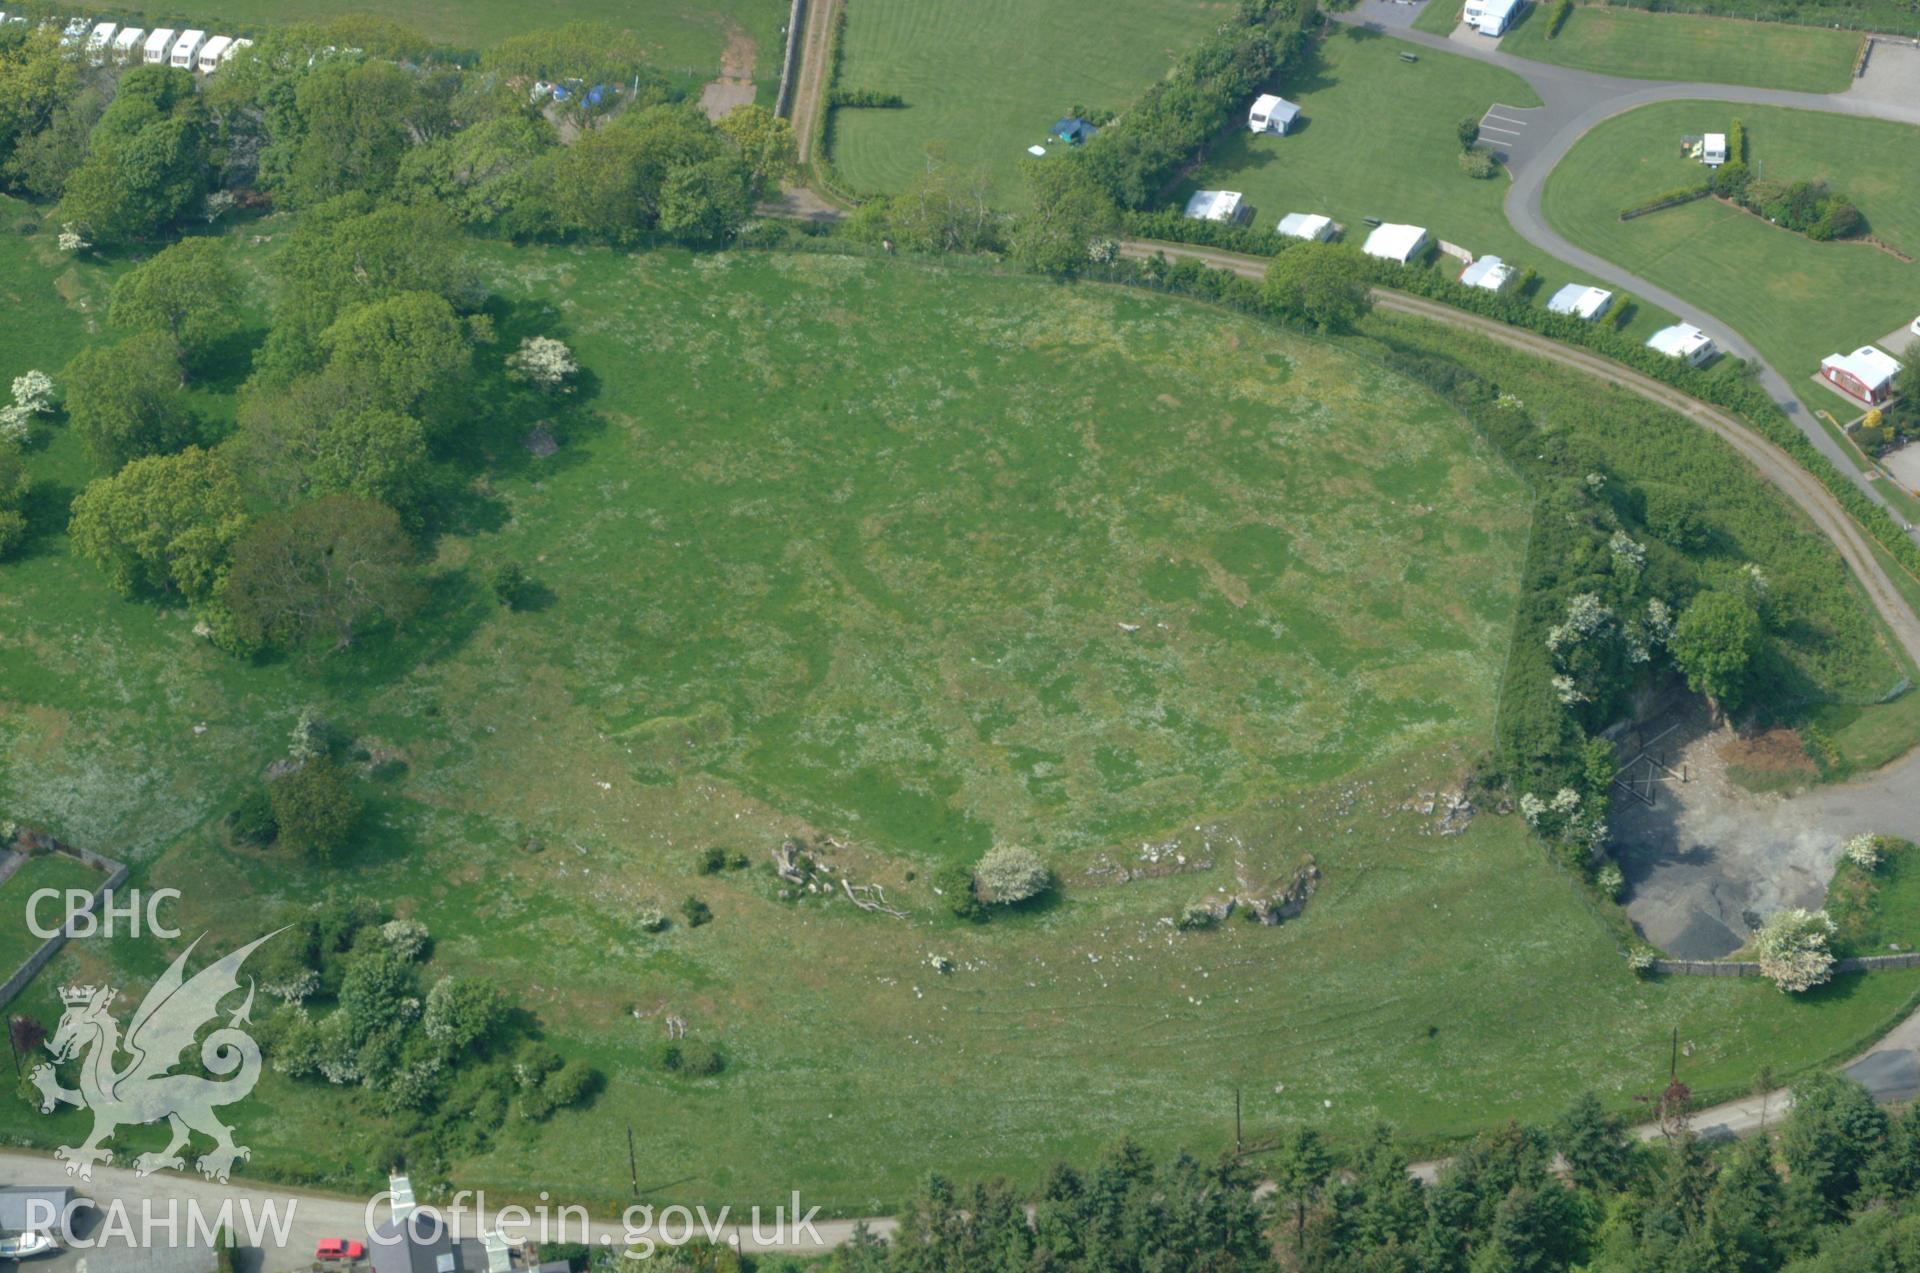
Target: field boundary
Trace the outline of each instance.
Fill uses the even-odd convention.
[[[781,76],[776,96],[774,115],[784,117],[789,117],[796,72],[799,66],[799,56],[808,10],[808,0],[791,0],[787,36],[783,58]]]
[[[1710,961],[1657,958],[1651,965],[1651,971],[1666,975],[1723,978],[1728,977],[1747,977],[1763,975],[1760,963],[1750,961]],[[1835,960],[1833,972],[1843,973],[1920,968],[1920,951],[1899,954],[1849,957]]]
[[[69,918],[60,931],[48,938],[0,984],[0,1009],[17,997],[72,936],[82,916],[92,916],[131,873],[125,864],[88,850],[66,844],[46,833],[23,828],[14,839],[13,850],[24,858],[50,852],[65,855],[106,874],[106,879],[94,891],[82,910]]]

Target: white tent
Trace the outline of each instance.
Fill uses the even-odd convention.
[[[1237,191],[1216,191],[1202,190],[1194,193],[1185,204],[1185,215],[1189,218],[1225,222],[1236,221],[1241,214],[1243,194]]]
[[[1328,216],[1313,214],[1290,213],[1281,219],[1276,228],[1279,235],[1310,241],[1326,241],[1333,234],[1334,224]]]
[[[1363,246],[1363,252],[1367,255],[1406,264],[1427,246],[1428,233],[1425,228],[1406,224],[1384,223],[1372,230]]]
[[[1712,359],[1718,351],[1710,337],[1700,329],[1690,324],[1680,323],[1660,330],[1647,340],[1646,346],[1669,357],[1677,358],[1697,367]]]
[[[1611,306],[1613,299],[1613,292],[1595,286],[1570,283],[1557,291],[1549,301],[1547,307],[1551,313],[1576,316],[1587,321],[1593,321],[1605,313]]]

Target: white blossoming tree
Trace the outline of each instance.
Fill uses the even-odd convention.
[[[24,442],[27,438],[32,417],[51,412],[54,385],[50,376],[40,370],[31,370],[11,382],[11,403],[0,408],[0,436]]]
[[[1881,860],[1881,849],[1879,837],[1872,834],[1861,834],[1853,837],[1846,842],[1843,850],[1845,859],[1864,870],[1871,871],[1877,868]]]
[[[552,337],[537,336],[524,339],[518,350],[506,358],[510,374],[527,381],[546,392],[564,392],[569,390],[568,380],[580,371],[580,367],[566,344]]]
[[[982,901],[995,904],[1015,903],[1032,898],[1046,891],[1052,884],[1052,872],[1032,849],[1010,845],[999,845],[989,850],[976,865],[974,873],[976,892]]]
[[[1826,982],[1831,976],[1835,959],[1828,946],[1829,939],[1835,928],[1825,911],[1808,911],[1802,907],[1779,912],[1768,918],[1755,936],[1753,948],[1762,972],[1785,993],[1799,993]]]

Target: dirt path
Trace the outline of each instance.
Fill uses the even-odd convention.
[[[703,87],[700,105],[709,118],[717,121],[738,106],[753,104],[755,93],[754,74],[758,58],[758,46],[749,34],[736,24],[729,24],[727,42],[722,55],[720,76]]]
[[[1434,301],[1376,287],[1373,294],[1377,307],[1466,329],[1501,344],[1583,372],[1671,409],[1720,436],[1809,516],[1840,553],[1897,642],[1916,660],[1920,662],[1920,622],[1870,548],[1867,536],[1824,485],[1784,451],[1732,415],[1607,358],[1492,319],[1474,315]],[[1122,245],[1122,255],[1141,259],[1161,252],[1172,258],[1188,258],[1250,278],[1263,278],[1266,260],[1224,251],[1131,239]]]
[[[825,106],[834,36],[842,0],[815,0],[807,9],[800,62],[790,115],[795,133],[798,165],[804,171],[812,159],[811,150],[817,118]]]

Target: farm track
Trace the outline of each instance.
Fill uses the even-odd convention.
[[[794,127],[798,166],[804,171],[812,161],[812,146],[819,114],[824,108],[832,66],[833,43],[842,0],[811,0],[807,8],[799,67],[790,115]]]
[[[1587,374],[1681,414],[1725,440],[1767,480],[1803,509],[1839,552],[1894,637],[1911,658],[1920,663],[1920,622],[1873,551],[1867,536],[1824,485],[1783,450],[1732,415],[1600,355],[1434,301],[1376,287],[1373,300],[1383,310],[1415,316],[1470,331],[1501,344]],[[1171,258],[1190,259],[1252,279],[1264,277],[1265,260],[1224,251],[1132,239],[1121,246],[1123,255],[1141,259],[1161,252]]]

